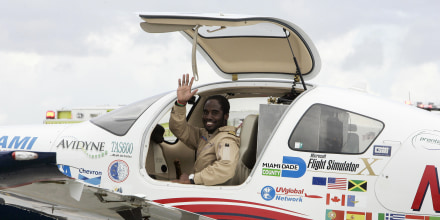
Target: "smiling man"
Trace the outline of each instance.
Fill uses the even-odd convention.
[[[235,174],[235,170],[239,159],[239,139],[235,134],[236,128],[232,126],[227,126],[230,106],[228,101],[225,97],[218,95],[208,97],[204,104],[203,115],[203,119],[204,128],[199,128],[188,124],[186,120],[186,104],[190,98],[196,94],[197,90],[191,91],[194,78],[189,79],[189,74],[184,74],[182,79],[178,79],[177,100],[171,113],[170,122],[170,129],[179,139],[189,147],[196,150],[196,160],[194,165],[192,174],[182,174],[180,179],[175,182],[190,184],[195,184],[212,185],[227,184]]]

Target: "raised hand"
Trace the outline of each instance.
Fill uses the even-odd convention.
[[[197,89],[191,92],[192,85],[194,80],[194,77],[190,78],[192,79],[190,80],[189,74],[183,74],[182,79],[179,79],[178,81],[177,98],[179,103],[182,104],[186,104],[189,99],[196,94],[198,90]]]

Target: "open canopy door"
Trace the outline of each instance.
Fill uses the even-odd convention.
[[[289,22],[279,19],[268,17],[255,17],[232,15],[186,14],[141,13],[140,17],[145,21],[140,24],[144,31],[152,33],[158,33],[179,31],[196,45],[198,50],[208,61],[220,76],[226,79],[253,78],[270,78],[293,79],[295,74],[301,73],[305,81],[309,80],[316,76],[320,69],[320,60],[317,51],[309,37],[297,26]],[[296,57],[297,62],[293,61]]]

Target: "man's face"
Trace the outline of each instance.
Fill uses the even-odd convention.
[[[214,99],[209,99],[205,104],[204,109],[203,118],[202,118],[205,129],[211,134],[212,133],[218,128],[226,125],[226,122],[228,118],[228,115],[223,113],[220,103],[216,100]]]

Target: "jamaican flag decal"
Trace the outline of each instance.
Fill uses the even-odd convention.
[[[348,191],[353,191],[366,192],[367,190],[367,181],[363,180],[349,180],[348,185]]]

